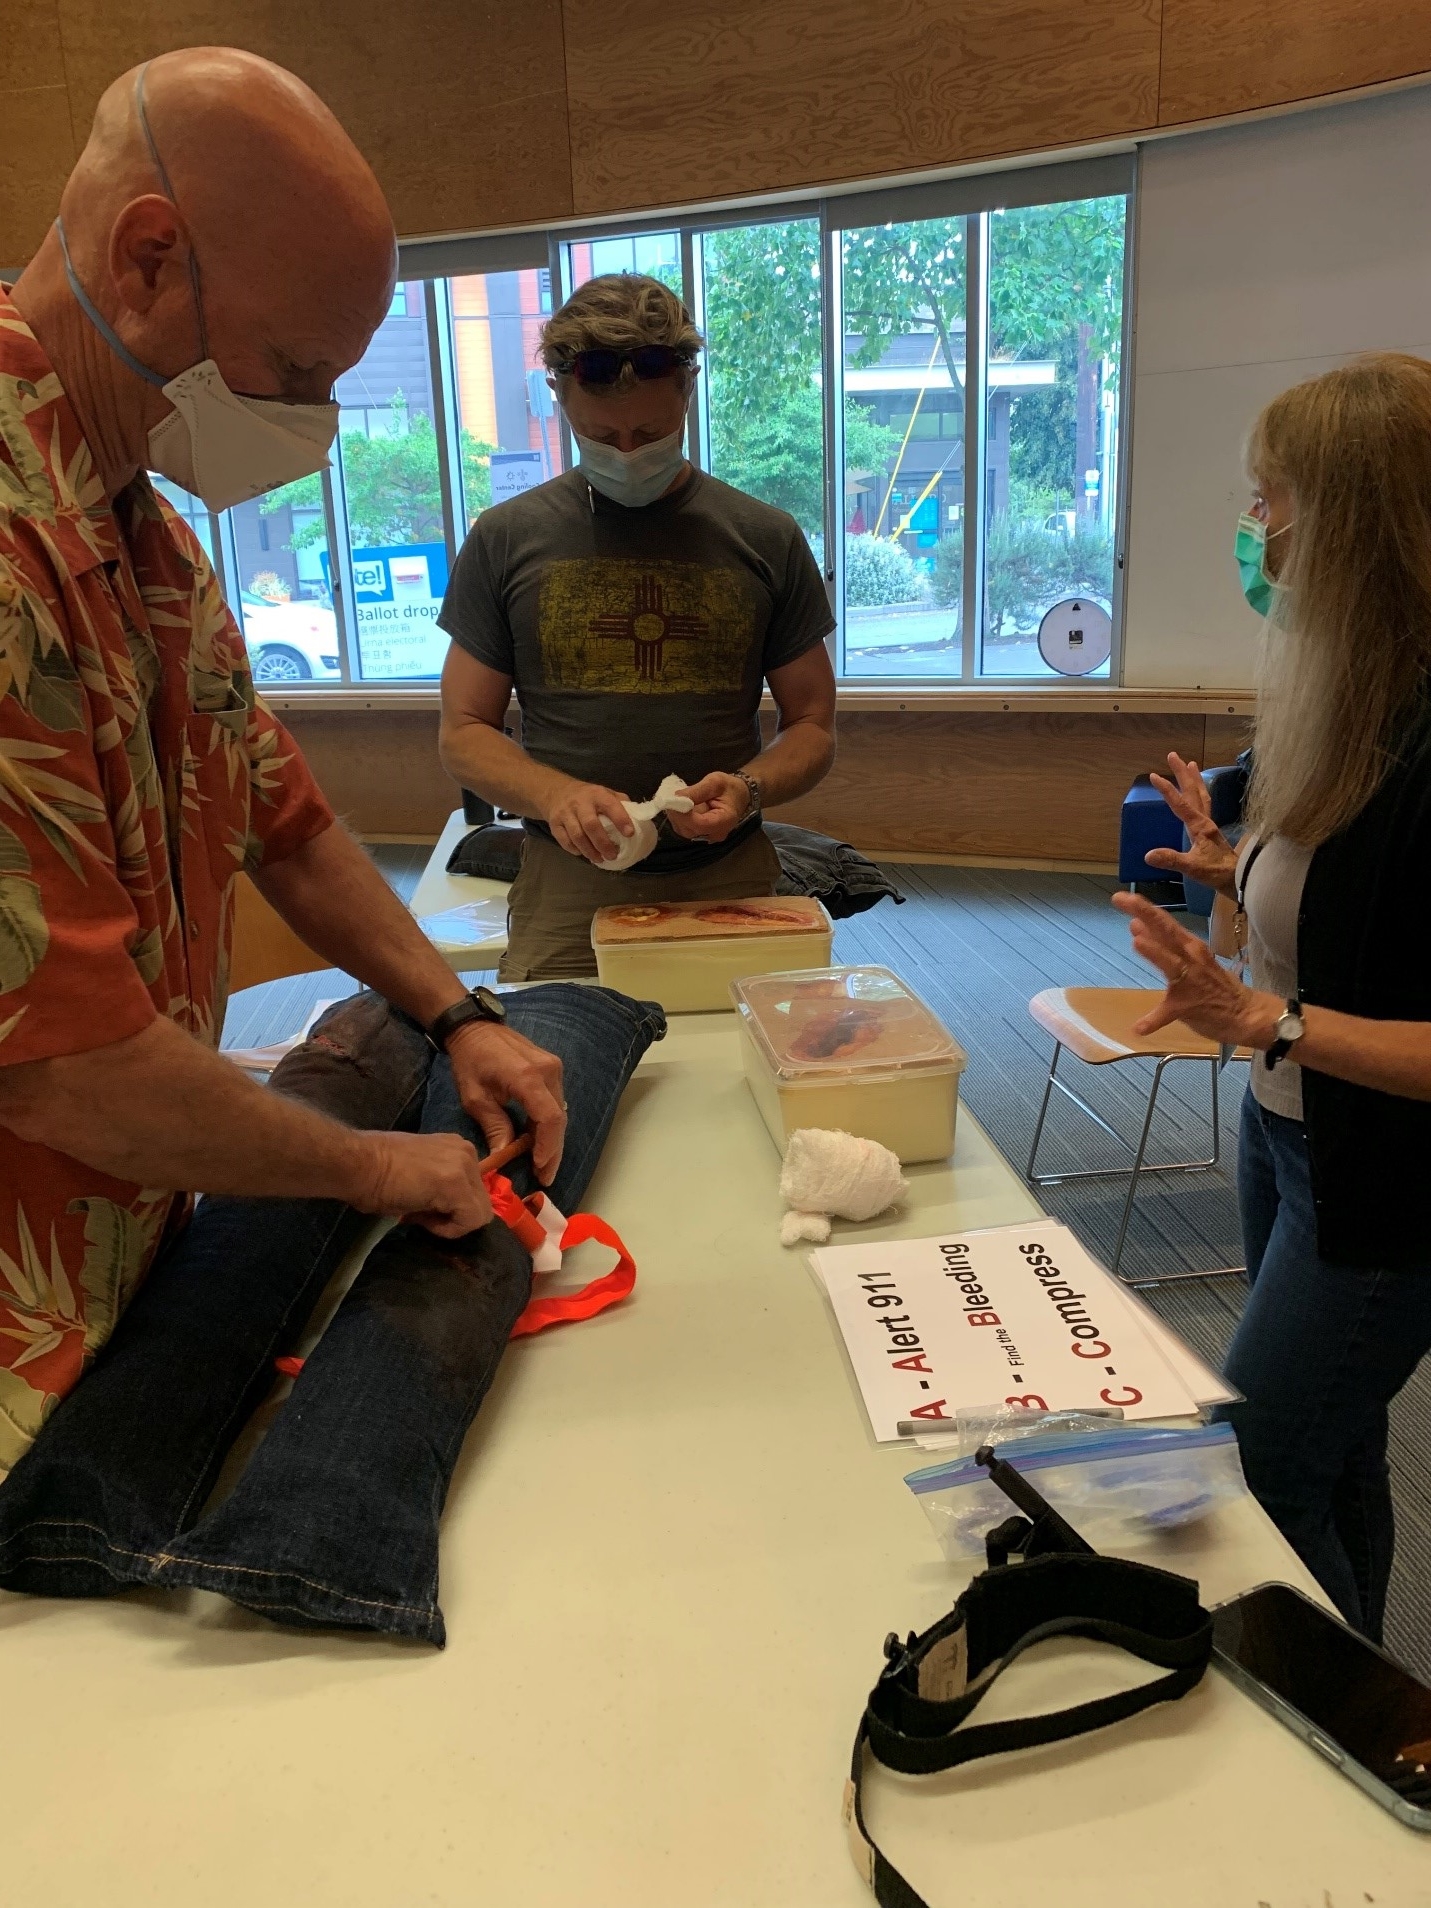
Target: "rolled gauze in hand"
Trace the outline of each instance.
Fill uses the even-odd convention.
[[[664,779],[651,799],[642,803],[622,802],[635,825],[635,834],[626,837],[605,814],[600,817],[604,830],[619,847],[615,858],[596,864],[610,872],[623,872],[647,857],[655,847],[658,838],[655,817],[665,811],[690,813],[694,805],[690,799],[677,793],[685,784],[679,775],[671,774]]]
[[[859,1221],[876,1217],[898,1201],[908,1189],[897,1155],[877,1142],[838,1130],[798,1129],[789,1137],[779,1189],[788,1207],[781,1229],[782,1244],[792,1245],[802,1240],[823,1244],[830,1236],[829,1216]]]

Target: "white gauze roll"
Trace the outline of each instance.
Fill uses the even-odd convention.
[[[822,1244],[829,1237],[829,1215],[856,1221],[873,1219],[897,1202],[908,1190],[897,1156],[879,1143],[838,1130],[799,1129],[789,1136],[780,1184],[781,1195],[790,1209],[781,1225],[782,1243],[790,1245],[806,1239]]]
[[[680,776],[673,774],[664,779],[651,799],[642,803],[622,802],[635,825],[635,834],[626,837],[605,814],[600,817],[604,830],[619,847],[617,857],[597,864],[611,873],[624,871],[647,857],[655,847],[658,835],[654,817],[665,811],[690,813],[694,805],[689,799],[677,793],[685,784]]]

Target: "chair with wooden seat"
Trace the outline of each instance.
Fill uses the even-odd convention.
[[[281,979],[331,969],[332,964],[311,950],[279,915],[248,876],[238,875],[234,890],[234,918],[229,981],[230,1002],[241,991]],[[301,1036],[297,1034],[266,1046],[253,1048],[224,1047],[223,1055],[248,1072],[266,1075]]]
[[[248,876],[240,874],[235,882],[233,939],[229,979],[230,994],[274,980],[330,968],[331,963],[309,948],[269,903]]]
[[[1134,1024],[1163,999],[1163,989],[1073,987],[1044,989],[1028,1003],[1032,1018],[1053,1037],[1055,1044],[1026,1170],[1030,1184],[1053,1185],[1080,1179],[1128,1178],[1128,1185],[1110,1270],[1120,1278],[1122,1254],[1140,1177],[1144,1170],[1161,1174],[1209,1171],[1220,1164],[1220,1072],[1230,1059],[1250,1060],[1249,1050],[1224,1047],[1176,1021],[1147,1036],[1134,1033]],[[1209,1064],[1211,1087],[1211,1151],[1207,1158],[1145,1166],[1145,1155],[1164,1073],[1175,1061]],[[1139,1059],[1152,1059],[1156,1062],[1137,1148],[1057,1073],[1064,1049],[1086,1064],[1094,1067]],[[1038,1149],[1054,1088],[1134,1155],[1130,1173],[1121,1168],[1083,1169],[1040,1174],[1036,1169]],[[1219,897],[1209,926],[1209,945],[1220,958],[1232,954],[1234,941],[1232,906]],[[1240,1275],[1246,1268],[1238,1265],[1206,1273],[1175,1271],[1135,1282],[1151,1284],[1184,1278]]]

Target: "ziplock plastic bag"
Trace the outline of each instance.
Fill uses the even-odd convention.
[[[1123,1422],[1121,1409],[1086,1411],[1070,1408],[1054,1411],[999,1405],[957,1407],[949,1420],[921,1421],[920,1431],[935,1447],[953,1456],[969,1456],[984,1445],[1003,1446],[1011,1441],[1098,1432]]]
[[[1111,1425],[1104,1429],[1065,1436],[1032,1437],[995,1446],[1001,1456],[1034,1484],[1047,1501],[1094,1547],[1123,1542],[1202,1518],[1218,1505],[1247,1493],[1233,1427],[1219,1423],[1181,1428]],[[985,1534],[1015,1512],[1012,1504],[971,1457],[960,1457],[911,1472],[905,1480],[927,1514],[947,1559],[983,1554]]]

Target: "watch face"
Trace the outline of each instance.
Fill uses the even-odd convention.
[[[505,1006],[500,997],[488,987],[480,985],[472,991],[473,996],[480,1004],[488,1018],[497,1022],[504,1022],[507,1016]]]

